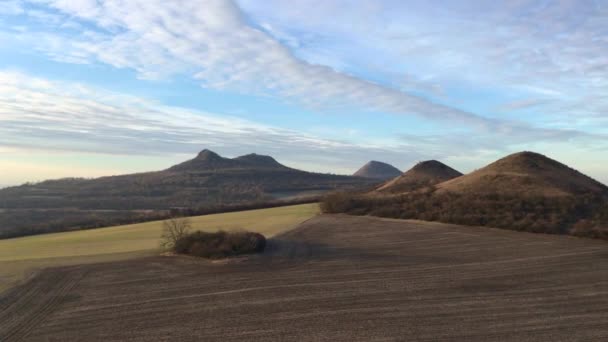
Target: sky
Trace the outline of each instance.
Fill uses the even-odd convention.
[[[524,150],[541,152],[608,184],[608,0],[514,0],[508,1],[422,0],[0,0],[0,186],[71,176],[88,177],[164,169],[207,148],[228,157],[251,153],[272,155],[281,163],[304,170],[348,174],[370,160],[389,162],[404,171],[421,160],[438,159],[466,173],[511,153]]]

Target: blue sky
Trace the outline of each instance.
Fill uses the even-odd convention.
[[[272,155],[286,165],[314,171],[350,173],[372,158],[388,162],[404,170],[421,160],[439,159],[466,173],[509,153],[524,150],[539,151],[608,183],[608,2],[596,0],[526,1],[491,2],[471,1],[221,0],[196,1],[126,0],[2,0],[0,8],[0,186],[67,176],[95,176],[166,168],[206,147],[229,157],[252,152]]]

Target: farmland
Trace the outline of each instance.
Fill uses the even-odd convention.
[[[407,340],[412,341],[603,341],[608,339],[608,246],[605,241],[434,223],[338,215],[322,215],[307,221],[295,229],[275,237],[264,255],[218,263],[187,257],[150,257],[91,265],[68,266],[41,272],[35,279],[6,293],[0,302],[0,340],[59,341],[85,340],[180,341],[304,340],[333,341]]]
[[[158,254],[159,242],[162,226],[162,221],[80,231],[50,234],[4,240],[0,240],[0,292],[41,268],[56,266],[121,260],[149,255]],[[193,229],[210,231],[219,230],[246,229],[262,233],[269,237],[292,227],[316,214],[318,210],[316,203],[284,207],[200,216],[190,218]]]

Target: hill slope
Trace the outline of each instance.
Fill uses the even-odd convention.
[[[431,160],[427,161],[421,162],[397,178],[392,180],[378,188],[377,190],[381,192],[394,193],[409,192],[446,181],[458,177],[462,176],[462,173],[436,160]]]
[[[399,176],[403,173],[400,170],[389,164],[377,161],[370,161],[359,169],[352,175],[355,176],[375,179],[386,180],[391,179]]]
[[[29,184],[0,190],[0,208],[48,208],[113,209],[119,210],[128,209],[168,209],[172,207],[192,207],[211,203],[216,204],[265,199],[271,199],[288,194],[293,197],[311,191],[325,191],[340,188],[355,188],[372,184],[373,180],[357,177],[307,172],[286,167],[269,156],[251,154],[231,159],[223,157],[209,150],[203,150],[195,158],[161,171],[114,176],[91,179],[68,179],[50,180],[35,184]]]
[[[533,152],[521,152],[503,158],[477,171],[437,184],[426,191],[404,191],[378,191],[362,194],[334,194],[327,196],[321,204],[322,211],[330,213],[343,213],[413,219],[519,230],[531,232],[563,234],[608,239],[608,187],[559,162]],[[390,189],[398,186],[398,180],[408,180],[407,176],[416,180],[416,172],[409,172],[381,188]],[[404,186],[419,184],[404,182]]]
[[[510,155],[469,174],[443,183],[438,185],[439,190],[457,193],[481,193],[486,194],[495,193],[525,196],[561,196],[591,194],[608,194],[608,187],[581,173],[563,164],[538,153],[530,152],[521,152]]]
[[[377,180],[358,177],[307,172],[286,167],[269,156],[250,154],[234,158],[226,158],[208,150],[203,150],[195,158],[161,171],[88,179],[63,179],[0,189],[0,237],[6,229],[41,230],[59,230],[86,226],[90,227],[92,223],[107,224],[108,217],[117,222],[136,216],[148,215],[173,208],[196,208],[208,206],[218,207],[246,203],[255,203],[315,196],[331,190],[367,188],[377,184]]]

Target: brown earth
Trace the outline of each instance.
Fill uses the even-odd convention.
[[[187,257],[155,257],[122,262],[44,270],[38,277],[0,298],[0,341],[301,341],[570,341],[608,341],[608,244],[603,241],[432,223],[334,215],[325,215],[311,220],[274,241],[265,255],[223,263],[215,263]]]

